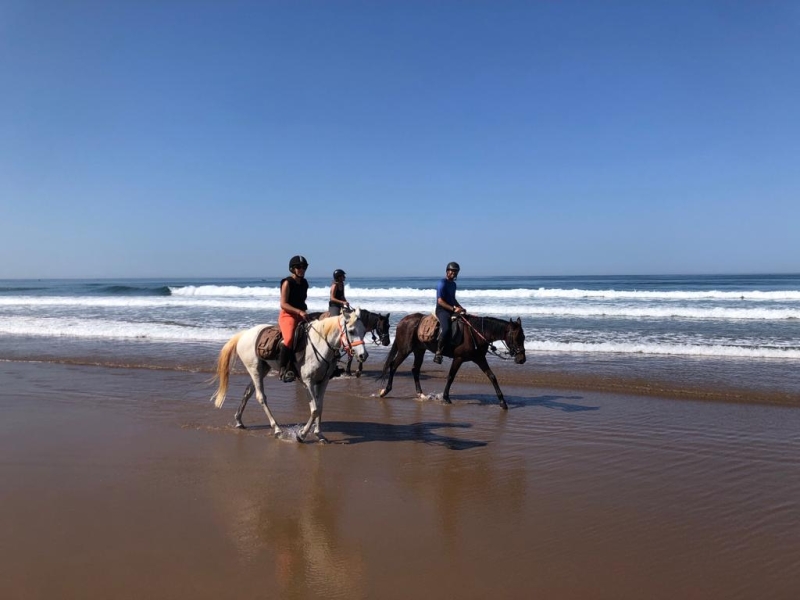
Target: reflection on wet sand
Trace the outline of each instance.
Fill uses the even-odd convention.
[[[363,597],[364,563],[360,548],[342,531],[341,516],[344,500],[336,482],[325,478],[322,467],[324,447],[316,446],[307,448],[297,443],[268,439],[263,450],[263,467],[248,473],[219,469],[224,479],[210,487],[216,495],[221,518],[228,528],[230,537],[243,560],[258,567],[271,563],[274,576],[269,578],[279,588],[270,590],[282,598],[322,597],[329,594],[338,597]],[[297,467],[290,476],[286,476],[286,465],[277,472],[268,468],[287,460]],[[242,443],[243,459],[252,464],[251,448]]]

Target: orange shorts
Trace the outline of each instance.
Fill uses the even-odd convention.
[[[296,328],[301,321],[300,317],[287,312],[282,309],[279,314],[279,327],[281,331],[284,345],[288,347],[292,347]]]

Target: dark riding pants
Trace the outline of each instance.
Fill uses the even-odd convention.
[[[449,339],[451,330],[451,317],[453,313],[441,307],[437,306],[436,309],[435,314],[439,322],[440,327],[439,331],[438,340],[440,343],[445,343]]]

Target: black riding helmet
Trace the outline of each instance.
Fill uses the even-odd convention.
[[[333,273],[333,280],[337,280],[341,277],[345,276],[347,274],[341,269],[335,269]]]
[[[295,268],[300,267],[308,269],[308,263],[305,257],[301,255],[295,255],[290,259],[289,264],[289,270],[291,271]]]
[[[453,262],[448,263],[446,270],[451,270],[456,272],[457,274],[460,270],[460,267],[458,263],[453,261]]]

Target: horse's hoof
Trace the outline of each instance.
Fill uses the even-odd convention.
[[[379,397],[383,398],[384,397],[386,396],[387,392],[387,390],[385,389],[381,389],[379,392]]]
[[[504,410],[508,410],[508,406],[506,402],[503,400],[501,400],[500,403],[500,407]]]
[[[328,444],[329,442],[329,440],[321,434],[316,434],[316,435],[318,439],[318,443],[323,444]]]
[[[241,422],[236,422],[235,424],[235,428],[240,429],[246,429],[246,426]]]
[[[451,400],[449,398],[443,397],[442,400],[443,403],[446,404],[452,404]]]

